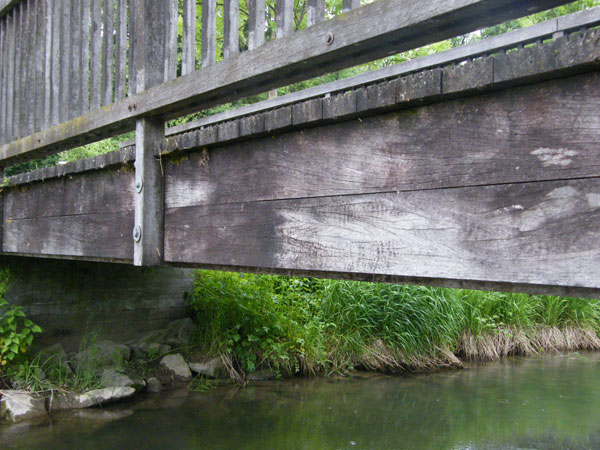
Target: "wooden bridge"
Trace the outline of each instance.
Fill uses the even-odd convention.
[[[265,43],[265,0],[248,0],[245,16],[237,0],[203,0],[201,10],[194,0],[0,0],[0,164],[4,167],[135,130],[135,141],[110,154],[9,177],[3,190],[2,253],[16,255],[154,265],[163,264],[572,295],[600,295],[600,35],[600,11],[592,9],[435,54],[165,129],[165,121],[336,70],[474,31],[481,28],[567,3],[559,0],[381,0],[362,6],[358,0],[343,0],[343,13],[333,18],[326,13],[324,0],[306,0],[306,16],[294,24],[294,0],[276,0],[274,37]],[[202,28],[196,31],[196,20],[202,14]]]

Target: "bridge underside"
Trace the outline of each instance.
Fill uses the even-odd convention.
[[[415,74],[237,119],[170,138],[161,148],[165,187],[164,263],[168,264],[480,288],[585,296],[600,295],[600,109],[599,32],[592,30],[547,44]],[[121,262],[132,262],[135,183],[131,148],[90,161],[14,177],[4,194],[3,251],[12,254]]]

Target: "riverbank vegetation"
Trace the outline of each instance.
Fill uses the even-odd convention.
[[[353,368],[391,372],[432,370],[443,367],[459,367],[466,361],[488,361],[511,355],[528,355],[546,351],[586,349],[600,349],[600,300],[556,297],[345,281],[338,281],[206,271],[197,271],[196,288],[189,298],[197,324],[194,343],[203,353],[228,360],[236,378],[260,368],[268,368],[281,374],[294,373],[309,375],[343,372]]]

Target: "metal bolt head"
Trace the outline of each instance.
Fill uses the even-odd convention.
[[[141,192],[143,188],[143,182],[141,178],[139,177],[136,178],[136,183],[135,188],[137,193],[141,193]]]
[[[326,45],[331,45],[334,41],[334,35],[332,32],[328,32],[325,38],[325,41]]]
[[[135,242],[140,242],[142,235],[142,230],[140,226],[136,226],[133,231],[133,238]]]

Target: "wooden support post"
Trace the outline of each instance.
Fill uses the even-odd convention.
[[[135,199],[135,221],[133,233],[134,245],[134,265],[139,266],[159,265],[163,259],[164,199],[164,181],[160,161],[154,157],[154,145],[164,139],[165,131],[165,122],[160,118],[151,118],[141,117],[136,123]],[[166,2],[136,2],[135,15],[135,25],[134,46],[136,69],[136,91],[140,92],[163,82],[166,63],[165,52],[169,50],[165,19]]]

